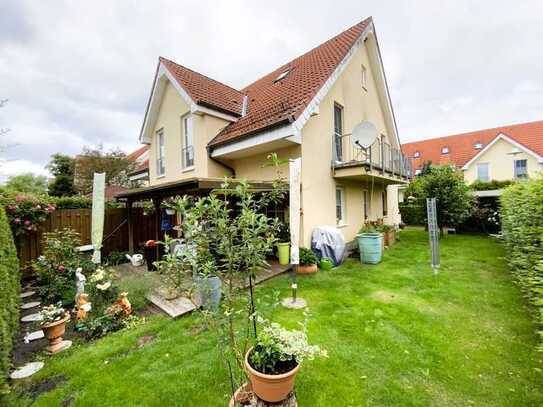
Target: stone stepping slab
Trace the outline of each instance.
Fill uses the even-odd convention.
[[[26,298],[34,295],[37,293],[34,291],[26,291],[21,293],[20,294],[20,298]]]
[[[197,308],[192,301],[185,297],[178,297],[178,298],[169,300],[156,293],[151,293],[146,298],[172,318],[176,318],[183,315],[191,312]]]
[[[35,301],[31,302],[25,303],[21,305],[21,309],[25,310],[29,309],[34,308],[40,305],[42,303],[39,301]]]
[[[21,318],[21,322],[26,322],[24,323],[33,322],[38,322],[43,320],[43,318],[39,313],[35,313],[33,314],[27,315]]]
[[[44,334],[43,330],[39,330],[27,334],[24,338],[24,342],[27,343],[32,342],[32,341],[44,338]]]
[[[44,367],[44,363],[42,362],[31,362],[17,369],[10,374],[10,378],[13,379],[22,379],[30,376],[42,369]]]

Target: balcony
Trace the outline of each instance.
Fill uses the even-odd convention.
[[[393,147],[380,139],[376,139],[370,147],[366,148],[359,147],[352,142],[352,134],[342,135],[343,136],[332,135],[333,150],[332,167],[335,177],[342,178],[363,178],[369,176],[377,176],[391,181],[398,180],[402,182],[407,182],[413,176],[412,161],[411,159],[402,154],[401,150]]]

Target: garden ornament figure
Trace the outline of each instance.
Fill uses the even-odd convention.
[[[84,293],[85,289],[85,285],[86,279],[85,275],[82,272],[82,267],[81,269],[80,267],[76,269],[75,277],[76,275],[76,290],[75,301],[77,304],[80,294]]]
[[[126,292],[121,292],[120,295],[120,299],[118,303],[121,308],[126,316],[130,315],[132,312],[132,308],[130,303],[127,297],[128,293]]]
[[[77,308],[77,312],[76,316],[79,321],[86,319],[88,312],[90,312],[91,308],[91,304],[88,300],[88,294],[84,292],[80,294],[76,304]]]

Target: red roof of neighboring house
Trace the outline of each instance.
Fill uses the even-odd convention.
[[[149,148],[149,145],[144,145],[127,155],[127,158],[132,160],[136,160],[141,156],[147,152]]]
[[[229,125],[211,141],[209,145],[217,145],[266,128],[287,123],[297,119],[318,92],[346,55],[363,32],[372,21],[371,17],[368,18],[301,56],[283,65],[272,72],[246,87],[241,91],[248,96],[247,114],[236,122]],[[277,80],[282,73],[289,71],[283,79]]]
[[[161,57],[159,59],[178,82],[189,95],[194,102],[200,105],[237,116],[241,116],[243,103],[243,93],[235,89],[187,68],[165,58]]]
[[[539,155],[543,157],[543,121],[525,123],[505,126],[471,132],[402,144],[402,150],[408,157],[412,157],[414,168],[420,168],[426,162],[430,161],[434,164],[441,165],[449,163],[453,163],[458,167],[462,167],[475,156],[487,145],[500,134],[504,134],[518,143]],[[443,155],[441,151],[443,147],[448,147],[449,153]],[[481,142],[482,146],[481,149],[476,149],[474,145]],[[416,158],[414,156],[415,152],[419,152],[420,157]]]
[[[120,193],[128,190],[130,189],[119,186],[115,186],[111,185],[105,187],[105,199],[108,200],[114,199],[118,193]]]
[[[127,158],[136,161],[137,165],[132,174],[137,173],[148,170],[149,160],[146,158],[142,160],[141,157],[145,154],[147,154],[149,149],[149,145],[144,145],[127,155]]]

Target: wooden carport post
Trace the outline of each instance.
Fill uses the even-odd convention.
[[[160,234],[161,228],[161,208],[162,198],[160,197],[153,197],[152,200],[154,204],[155,210],[155,222],[156,220],[155,229],[155,241],[157,241],[161,240]],[[156,257],[157,261],[160,260],[160,254],[159,245],[156,245]]]
[[[127,211],[128,236],[128,242],[129,254],[132,255],[134,254],[134,239],[133,216],[132,207],[133,203],[132,199],[128,199],[126,203]]]

